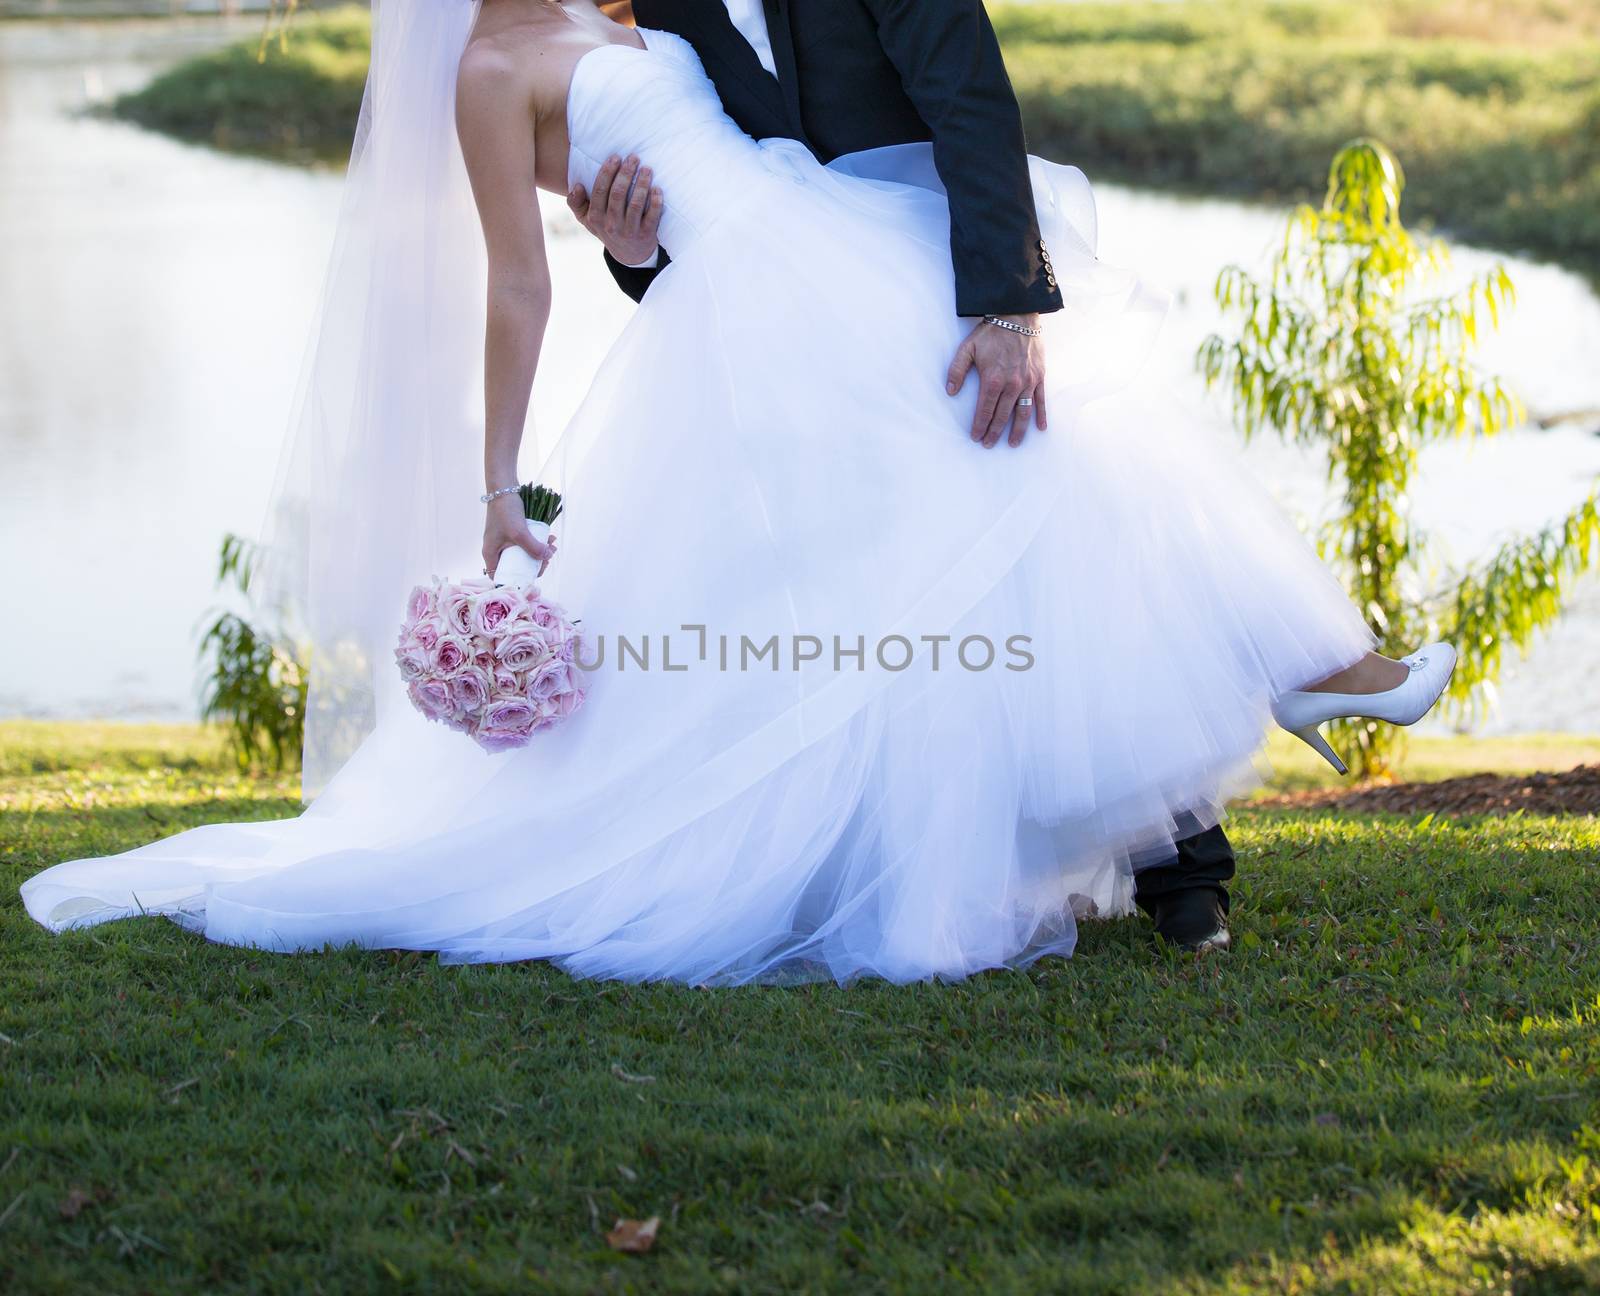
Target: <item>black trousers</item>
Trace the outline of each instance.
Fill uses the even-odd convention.
[[[1177,841],[1177,857],[1170,862],[1139,869],[1135,874],[1137,904],[1150,915],[1159,903],[1187,891],[1207,889],[1215,892],[1225,914],[1228,910],[1229,898],[1226,883],[1234,877],[1236,869],[1234,852],[1226,835],[1219,825]]]

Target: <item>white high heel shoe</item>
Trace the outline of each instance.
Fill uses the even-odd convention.
[[[1413,725],[1433,707],[1449,682],[1457,661],[1457,651],[1447,643],[1433,643],[1400,660],[1410,669],[1407,678],[1390,690],[1373,694],[1348,694],[1306,691],[1289,691],[1273,703],[1272,712],[1277,723],[1321,754],[1342,775],[1349,770],[1317,728],[1329,720],[1344,718],[1368,718],[1405,726]]]

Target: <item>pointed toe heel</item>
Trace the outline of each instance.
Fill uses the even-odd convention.
[[[1318,727],[1329,720],[1366,718],[1406,726],[1416,723],[1437,703],[1452,675],[1458,657],[1454,648],[1445,643],[1434,643],[1400,660],[1407,669],[1407,677],[1391,689],[1372,694],[1346,694],[1301,690],[1290,691],[1277,698],[1272,705],[1273,720],[1317,751],[1342,775],[1349,773],[1346,765],[1321,734]]]
[[[1317,752],[1341,775],[1348,775],[1348,767],[1314,724],[1289,731]]]

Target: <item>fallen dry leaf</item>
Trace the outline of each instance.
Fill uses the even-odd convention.
[[[619,1218],[613,1230],[606,1234],[607,1244],[615,1251],[627,1253],[640,1254],[650,1251],[654,1247],[661,1220],[653,1216],[643,1221]]]
[[[70,1220],[76,1218],[84,1209],[95,1204],[95,1199],[89,1194],[78,1188],[72,1188],[60,1205],[59,1210],[60,1216],[64,1219]]]

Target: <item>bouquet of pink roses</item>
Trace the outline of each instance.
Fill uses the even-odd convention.
[[[562,609],[538,594],[531,559],[523,566],[513,560],[524,552],[512,548],[503,556],[499,575],[524,576],[521,584],[498,584],[484,577],[454,583],[438,579],[411,592],[395,655],[411,701],[425,717],[470,735],[485,751],[498,752],[522,747],[536,734],[553,727],[580,708],[586,695],[576,661],[580,633]],[[530,528],[542,541],[560,508],[560,496],[541,488],[522,488]]]

